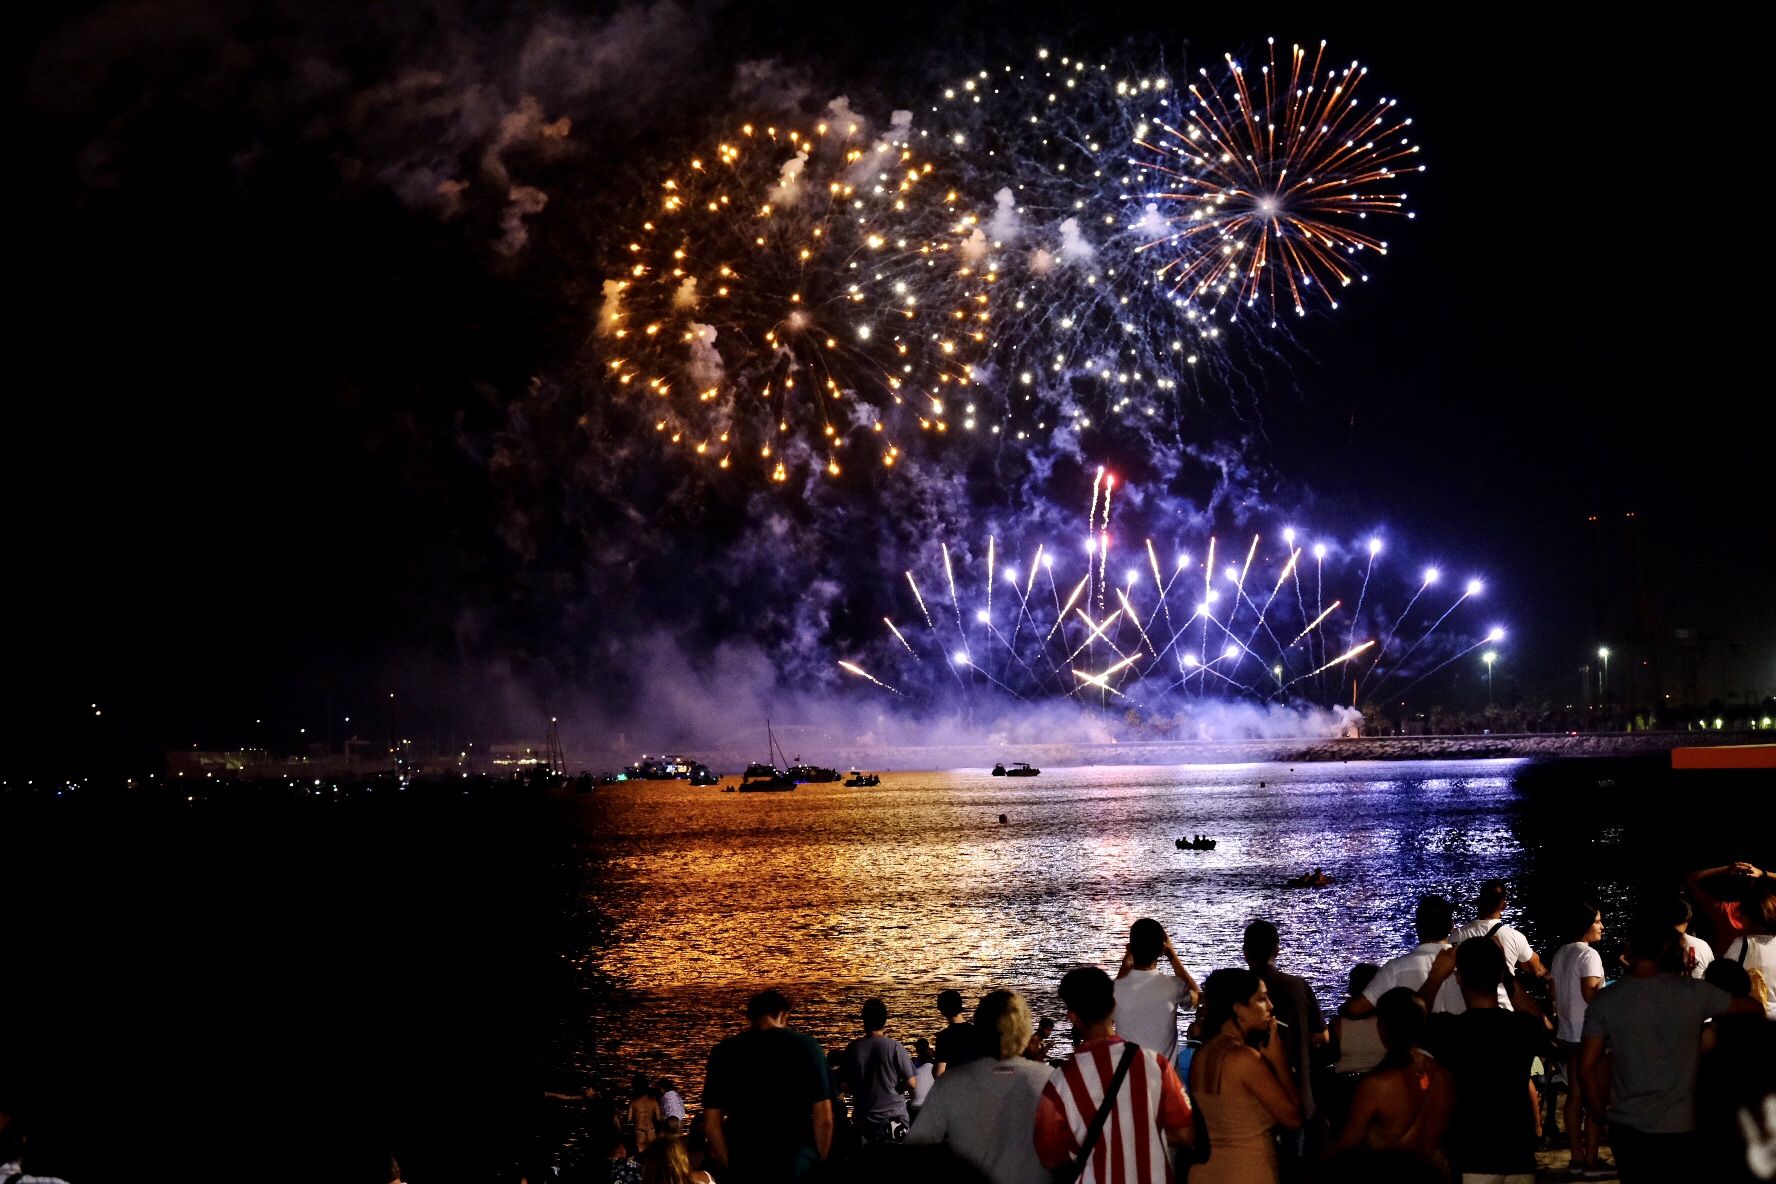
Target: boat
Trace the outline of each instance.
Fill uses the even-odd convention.
[[[991,776],[1005,776],[1007,773],[1005,766],[1001,763],[996,763],[991,772]]]
[[[1189,840],[1181,837],[1175,840],[1175,846],[1177,850],[1209,851],[1216,850],[1217,840],[1203,836],[1195,836]]]
[[[877,787],[880,783],[880,778],[877,774],[860,772],[853,769],[850,776],[843,784],[847,787]]]
[[[713,786],[719,783],[720,777],[709,769],[707,765],[699,763],[693,766],[688,779],[691,786]]]
[[[697,766],[681,755],[671,754],[652,757],[644,754],[639,762],[625,770],[629,780],[680,780],[689,778]]]
[[[795,763],[786,769],[786,774],[798,783],[826,783],[841,781],[841,775],[837,770],[803,763],[799,754]]]
[[[1025,762],[1019,762],[1005,769],[1003,775],[1009,777],[1034,777],[1040,775],[1040,770]]]
[[[766,762],[756,762],[749,764],[737,789],[741,793],[782,792],[794,791],[797,783],[795,779],[776,765],[775,760],[781,758],[781,751],[777,744],[767,719],[768,753],[771,759]]]

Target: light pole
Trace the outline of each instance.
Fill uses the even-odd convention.
[[[1598,654],[1602,664],[1600,688],[1600,700],[1607,703],[1608,698],[1607,675],[1610,652],[1608,646],[1599,647]]]
[[[1488,705],[1491,706],[1493,702],[1493,681],[1492,677],[1493,665],[1499,655],[1494,651],[1488,650],[1483,655],[1483,661],[1486,668],[1488,696]]]

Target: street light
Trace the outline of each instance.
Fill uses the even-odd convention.
[[[1599,648],[1598,653],[1602,663],[1600,690],[1600,698],[1607,702],[1608,695],[1607,680],[1608,659],[1610,655],[1609,647],[1605,646]]]
[[[1488,650],[1483,655],[1483,661],[1486,667],[1488,696],[1488,706],[1492,705],[1493,699],[1493,684],[1492,675],[1493,665],[1499,655],[1494,651]]]

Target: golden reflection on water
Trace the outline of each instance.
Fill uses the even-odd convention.
[[[908,1041],[937,1031],[936,992],[954,986],[973,1004],[986,990],[1006,985],[1027,994],[1036,1013],[1060,1016],[1054,989],[1065,969],[1089,961],[1114,972],[1131,921],[1149,914],[1164,922],[1182,959],[1199,979],[1216,967],[1238,964],[1242,927],[1258,915],[1278,923],[1285,944],[1280,964],[1311,979],[1325,1008],[1335,1007],[1352,963],[1384,960],[1410,947],[1412,903],[1421,892],[1441,890],[1465,909],[1480,879],[1518,873],[1523,855],[1510,827],[1512,761],[1462,763],[1063,768],[1013,783],[975,771],[885,774],[880,787],[804,786],[790,794],[740,795],[678,783],[638,783],[603,789],[585,802],[588,901],[598,937],[572,959],[582,973],[583,1021],[564,1034],[563,1069],[585,1087],[637,1068],[674,1076],[694,1101],[711,1044],[742,1025],[744,997],[765,985],[783,988],[798,1005],[792,1022],[832,1048],[855,1036],[857,1008],[872,994],[889,1003],[892,1034]],[[1285,878],[1322,866],[1336,883],[1317,891],[1284,889]],[[1220,840],[1213,852],[1177,851],[1172,840],[1200,832]]]

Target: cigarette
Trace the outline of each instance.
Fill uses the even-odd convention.
[[[1291,1026],[1279,1019],[1274,1020],[1276,1026],[1280,1029],[1289,1029]]]

